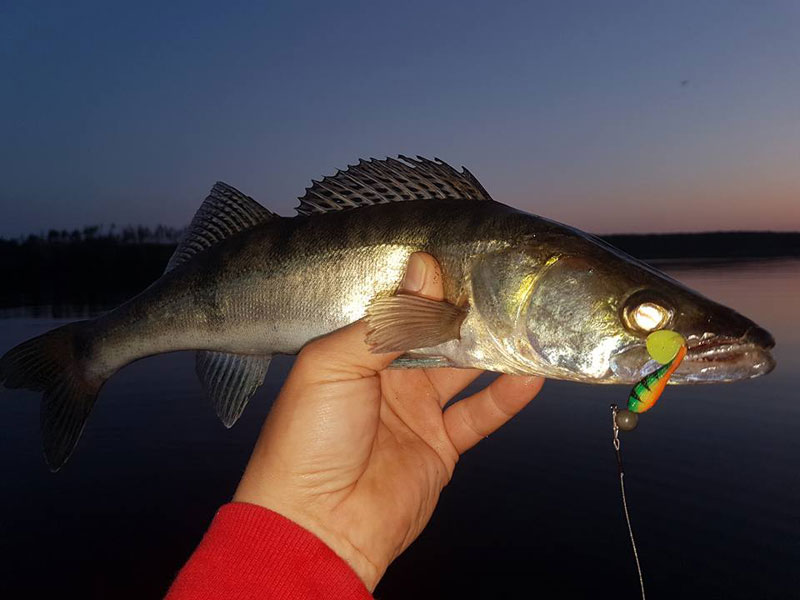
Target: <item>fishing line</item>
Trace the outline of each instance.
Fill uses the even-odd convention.
[[[643,575],[629,512],[624,481],[624,472],[619,435],[620,431],[631,431],[637,427],[639,415],[651,409],[662,394],[671,376],[686,356],[687,346],[685,339],[677,332],[665,329],[652,332],[646,339],[646,348],[650,357],[661,365],[644,376],[632,389],[629,395],[627,408],[620,410],[616,404],[611,404],[613,437],[612,441],[616,456],[622,503],[639,580],[642,600],[646,600]]]
[[[626,521],[638,575],[641,592],[642,600],[646,600],[645,589],[643,579],[643,574],[631,522],[627,501],[624,480],[624,471],[621,453],[621,446],[619,438],[619,433],[620,429],[617,423],[618,408],[616,404],[612,404],[610,408],[612,413],[613,443],[616,456],[621,494],[623,509]]]

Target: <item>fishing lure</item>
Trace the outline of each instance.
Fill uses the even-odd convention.
[[[686,356],[687,346],[685,339],[677,332],[669,330],[660,330],[650,334],[645,342],[649,355],[661,365],[634,385],[629,395],[627,409],[620,410],[615,404],[611,405],[613,433],[613,444],[616,455],[623,510],[625,517],[638,575],[642,600],[646,600],[644,579],[629,513],[624,482],[624,470],[622,460],[620,440],[618,435],[620,430],[629,431],[635,428],[638,422],[638,414],[646,411],[653,407],[665,388],[670,377]]]
[[[677,368],[686,355],[687,349],[686,344],[681,344],[675,357],[669,362],[661,366],[654,371],[647,375],[634,386],[630,393],[628,401],[628,410],[638,414],[645,412],[654,406],[659,397],[663,392],[670,377]]]
[[[660,330],[649,335],[646,343],[648,352],[653,359],[662,364],[635,384],[629,395],[627,410],[620,410],[615,413],[615,423],[620,430],[629,431],[635,428],[638,423],[638,414],[645,412],[653,407],[663,392],[671,375],[678,367],[686,355],[687,351],[687,346],[683,337],[676,332],[669,330]]]

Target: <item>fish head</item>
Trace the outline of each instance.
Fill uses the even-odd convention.
[[[687,342],[687,355],[672,377],[671,383],[707,383],[732,381],[760,376],[773,370],[775,363],[769,351],[775,344],[772,336],[754,322],[731,309],[708,299],[648,265],[584,234],[579,243],[542,244],[540,239],[529,250],[505,252],[505,260],[491,259],[481,272],[472,273],[476,307],[487,319],[490,337],[518,372],[533,372],[554,378],[593,383],[634,383],[659,365],[649,357],[646,346],[648,334],[666,328],[680,333]],[[495,286],[492,292],[477,289]]]
[[[669,381],[674,384],[731,382],[765,375],[774,369],[775,361],[770,351],[776,345],[773,336],[753,321],[732,309],[703,296],[669,277],[637,261],[627,266],[628,270],[643,271],[623,276],[628,282],[627,292],[621,293],[618,312],[622,328],[637,339],[627,338],[611,358],[609,365],[616,378],[628,383],[637,381],[659,366],[650,358],[645,345],[648,334],[665,328],[680,333],[687,345],[687,354]]]

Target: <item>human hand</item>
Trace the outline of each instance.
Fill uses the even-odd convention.
[[[444,409],[444,405],[482,372],[474,369],[387,369],[399,353],[373,354],[365,342],[366,326],[361,320],[307,345],[300,353],[266,421],[233,500],[261,505],[285,516],[316,535],[348,563],[372,592],[389,564],[416,539],[430,519],[443,487],[449,482],[460,455],[494,431],[524,407],[539,391],[544,379],[537,377],[502,375],[482,390]],[[410,258],[401,291],[437,300],[443,298],[441,272],[433,256],[417,252]]]

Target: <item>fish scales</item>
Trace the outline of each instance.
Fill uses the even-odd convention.
[[[96,361],[97,375],[115,372],[120,366],[147,355],[186,349],[204,349],[257,354],[294,353],[307,341],[361,317],[371,296],[397,287],[408,255],[423,248],[437,252],[448,266],[445,284],[451,298],[463,292],[463,278],[456,275],[463,261],[458,260],[463,241],[448,242],[436,233],[440,207],[420,206],[416,203],[373,206],[380,214],[374,219],[364,221],[351,212],[269,221],[223,241],[162,277],[140,295],[95,321],[92,342],[84,344],[85,361]],[[452,229],[462,240],[465,229],[456,227]]]

